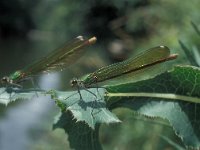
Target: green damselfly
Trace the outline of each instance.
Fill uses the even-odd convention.
[[[168,47],[164,46],[158,46],[153,48],[152,48],[141,53],[135,57],[133,57],[121,62],[112,64],[101,68],[94,72],[87,75],[82,79],[73,79],[71,82],[71,86],[74,87],[74,86],[78,88],[78,91],[80,88],[84,88],[84,89],[92,87],[92,85],[97,84],[97,83],[123,76],[124,75],[134,75],[134,72],[141,70],[141,71],[145,69],[145,68],[149,68],[161,63],[171,60],[176,59],[178,55],[176,54],[170,54],[170,51]]]
[[[66,43],[64,46],[55,50],[51,53],[45,57],[38,61],[32,64],[21,70],[16,71],[8,76],[3,77],[1,80],[1,84],[11,87],[21,87],[20,83],[37,75],[41,73],[48,73],[61,70],[77,61],[79,57],[81,57],[84,51],[83,48],[88,46],[96,42],[96,37],[93,37],[89,39],[86,39],[81,36],[79,36],[77,37],[71,41]]]
[[[100,101],[98,101],[103,99],[100,94],[98,89],[98,83],[113,79],[116,80],[120,77],[124,79],[123,84],[125,80],[129,80],[128,76],[130,76],[133,78],[134,74],[135,75],[139,72],[144,74],[148,74],[148,72],[144,72],[148,69],[147,68],[152,69],[155,65],[171,60],[176,59],[178,55],[176,54],[170,54],[170,51],[168,47],[164,46],[159,46],[150,49],[141,53],[135,57],[132,57],[124,61],[117,63],[112,64],[101,68],[96,71],[85,76],[81,79],[75,79],[71,80],[71,86],[73,87],[77,87],[79,96],[81,101],[76,101],[69,106],[71,106],[79,102],[80,107],[82,102],[83,103],[87,106],[82,97],[80,89],[86,90],[88,92],[93,95],[95,99],[90,107],[94,108],[93,110],[97,110],[95,108],[101,108],[102,106],[105,107],[105,105],[102,105]],[[89,90],[88,88],[94,88],[92,87],[97,87],[97,92],[96,94]],[[77,93],[75,93],[64,99],[66,100],[76,94]],[[93,113],[93,111],[91,113],[92,117],[93,116],[100,111]],[[100,97],[100,99],[98,99],[98,94]]]

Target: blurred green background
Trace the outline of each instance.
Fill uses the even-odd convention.
[[[74,77],[79,77],[98,68],[127,58],[131,55],[134,55],[143,50],[160,45],[165,45],[169,47],[173,53],[179,53],[179,58],[175,64],[189,64],[178,42],[180,40],[187,44],[188,48],[199,47],[199,39],[191,25],[191,21],[200,24],[199,16],[200,0],[181,1],[183,0],[127,0],[123,1],[117,0],[103,1],[87,0],[74,1],[66,0],[0,0],[0,75],[1,77],[23,67],[44,56],[67,41],[79,35],[83,35],[87,37],[96,36],[98,40],[94,46],[89,47],[85,55],[74,65],[59,73],[38,77],[37,80],[41,87],[49,89],[68,90],[70,89],[69,81]],[[50,131],[54,116],[58,113],[58,109],[50,98],[36,98],[31,101],[19,101],[7,106],[0,105],[0,150],[25,150],[29,149],[34,150],[58,150],[69,149],[69,144],[66,136],[63,130]],[[164,135],[180,145],[183,145],[179,138],[175,135],[171,127],[164,120],[154,120],[142,117],[126,109],[118,109],[114,111],[124,123],[117,125],[102,125],[100,132],[100,138],[105,150],[171,150],[177,149],[159,136]]]

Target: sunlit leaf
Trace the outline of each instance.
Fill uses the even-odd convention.
[[[101,123],[117,123],[121,121],[112,113],[107,109],[106,104],[104,100],[104,96],[105,90],[102,88],[93,88],[88,90],[91,92],[89,92],[85,90],[80,90],[80,95],[77,91],[65,92],[55,91],[51,91],[52,95],[52,98],[55,99],[61,108],[62,112],[64,106],[60,104],[64,104],[66,108],[66,110],[69,110],[73,115],[77,122],[82,121],[83,121],[88,124],[91,128],[95,129],[95,125]]]

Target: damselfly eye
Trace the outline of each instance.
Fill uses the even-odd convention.
[[[9,81],[9,78],[7,77],[3,77],[1,80],[2,83],[5,83]]]
[[[77,85],[77,81],[78,80],[74,79],[70,81],[72,87],[76,85]]]
[[[99,78],[95,75],[94,78],[96,80]]]

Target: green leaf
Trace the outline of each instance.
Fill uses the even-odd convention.
[[[177,144],[167,137],[162,135],[160,135],[160,137],[171,145],[178,150],[184,150],[186,149]]]
[[[68,135],[68,139],[70,143],[70,147],[77,150],[102,150],[100,142],[98,141],[99,135],[99,125],[96,124],[95,129],[96,130],[94,130],[87,125],[86,123],[82,122],[77,122],[77,120],[73,118],[72,114],[68,111],[66,112],[60,113],[57,117],[55,122],[53,126],[53,129],[60,128],[64,129],[65,131]]]
[[[191,21],[191,24],[194,29],[199,36],[200,36],[200,31],[198,27],[195,23]]]
[[[26,89],[10,88],[0,88],[0,103],[3,104],[7,105],[11,102],[15,101],[19,99],[30,99],[34,97],[35,96],[45,95],[45,91],[44,90],[32,89]]]
[[[117,123],[121,121],[112,113],[107,109],[106,104],[104,100],[104,97],[105,89],[101,88],[93,88],[91,89],[85,90],[81,90],[79,95],[78,91],[65,92],[55,91],[51,91],[52,97],[59,105],[60,106],[62,111],[64,111],[64,107],[65,105],[65,109],[70,111],[73,115],[77,122],[82,121],[86,122],[91,128],[95,129],[95,125],[99,123]]]
[[[198,149],[200,148],[200,99],[200,69],[196,67],[186,66],[177,66],[171,71],[162,74],[152,79],[142,81],[134,83],[126,84],[122,84],[117,86],[113,86],[107,87],[108,92],[107,96],[107,100],[110,108],[113,109],[117,107],[126,107],[132,109],[142,115],[148,116],[153,118],[158,117],[168,120],[175,132],[182,140],[187,147],[192,147]]]
[[[179,43],[181,47],[186,55],[187,58],[191,64],[191,65],[196,66],[198,66],[197,61],[196,63],[195,57],[191,50],[187,48],[185,44],[181,41],[179,39]]]

